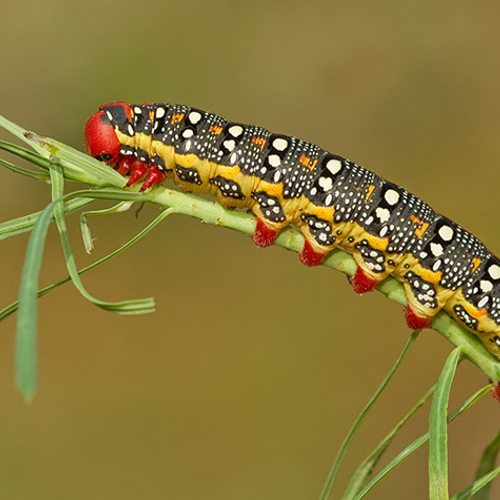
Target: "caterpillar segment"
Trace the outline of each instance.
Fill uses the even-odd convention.
[[[491,353],[500,358],[500,262],[479,240],[452,221],[439,214],[413,194],[348,160],[295,137],[272,133],[262,128],[228,121],[217,115],[181,105],[159,104],[129,105],[123,102],[116,102],[101,107],[88,121],[85,132],[88,153],[129,177],[128,186],[142,181],[141,190],[149,189],[169,178],[183,190],[214,195],[223,206],[250,210],[258,217],[252,240],[261,247],[272,245],[280,231],[288,225],[298,228],[305,237],[304,249],[299,253],[300,261],[309,266],[317,265],[337,246],[352,254],[358,268],[350,280],[355,293],[368,293],[390,274],[403,284],[408,300],[405,316],[409,327],[415,329],[426,328],[439,310],[444,309],[461,324],[477,335]]]

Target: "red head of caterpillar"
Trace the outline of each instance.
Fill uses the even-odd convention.
[[[132,115],[131,110],[129,105],[123,102],[119,102],[100,106],[100,111],[94,114],[88,121],[85,128],[85,140],[88,153],[92,156],[111,165],[117,162],[120,152],[121,145],[115,132],[115,129],[111,122],[112,116],[122,114],[128,120]]]
[[[132,109],[127,103],[120,101],[101,106],[100,111],[94,114],[88,121],[85,128],[85,140],[88,153],[95,158],[106,163],[124,175],[130,174],[128,186],[132,185],[143,177],[148,172],[148,177],[142,185],[141,190],[145,190],[165,179],[165,175],[153,165],[148,164],[141,158],[132,153],[135,143],[134,137],[135,131],[131,123],[134,115]],[[129,149],[124,150],[128,145]],[[121,133],[122,137],[117,136]]]

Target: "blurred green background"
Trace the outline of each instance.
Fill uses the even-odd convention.
[[[377,293],[358,298],[350,289],[344,276],[324,268],[306,269],[294,255],[278,248],[258,250],[247,237],[182,217],[173,217],[129,252],[83,278],[90,291],[106,301],[154,295],[158,311],[143,317],[116,317],[85,302],[69,284],[39,302],[39,389],[33,404],[25,405],[13,382],[14,316],[0,326],[0,497],[8,499],[288,499],[317,499],[335,454],[353,419],[387,372],[408,336],[401,308]],[[111,101],[183,103],[307,139],[363,165],[414,192],[499,251],[498,212],[500,109],[499,3],[495,1],[414,2],[386,1],[331,2],[275,1],[96,1],[2,2],[0,21],[1,62],[0,113],[24,127],[83,149],[83,124],[99,105]],[[339,483],[344,486],[351,470],[436,379],[451,346],[434,332],[424,331],[407,363],[354,444]],[[489,397],[450,427],[450,485],[454,494],[469,484],[483,447],[498,429],[499,407]],[[120,245],[160,211],[152,205],[141,211],[90,219],[97,249],[88,257],[81,248],[77,216],[69,219],[73,244],[80,268]],[[49,202],[49,187],[0,169],[2,221],[37,210]],[[427,448],[421,450],[374,490],[372,499],[427,499]],[[1,242],[2,274],[1,305],[16,299],[27,236]],[[41,285],[66,275],[57,234],[52,227],[44,255]],[[452,394],[453,408],[487,380],[476,369],[463,363]],[[427,406],[389,450],[395,453],[427,428]]]

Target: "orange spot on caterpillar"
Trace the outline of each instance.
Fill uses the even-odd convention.
[[[302,164],[307,167],[311,170],[314,168],[317,162],[317,159],[313,160],[310,159],[312,158],[305,156],[307,155],[302,155],[299,160],[301,164]]]
[[[481,260],[479,258],[475,257],[472,259],[473,269],[472,267],[472,272],[474,272],[481,263]]]
[[[375,185],[369,185],[368,188],[365,198],[365,201],[369,201],[368,200],[371,196],[375,188]]]
[[[487,314],[488,311],[486,309],[478,310],[474,308],[473,310],[468,310],[471,308],[466,308],[467,312],[473,317],[477,319],[479,319]]]
[[[429,224],[423,222],[415,216],[411,214],[410,218],[413,222],[419,225],[419,227],[415,230],[415,234],[416,234],[418,238],[421,238],[424,233],[429,226]]]
[[[252,143],[260,146],[261,151],[263,151],[263,149],[266,143],[266,140],[262,138],[258,137],[254,137],[253,139],[252,137]]]
[[[184,118],[184,114],[180,113],[173,115],[171,121],[172,125],[173,125],[178,122],[179,122]]]
[[[223,129],[221,129],[223,128],[218,126],[212,125],[211,127],[210,125],[209,131],[217,135],[220,135]]]
[[[152,111],[150,111],[149,114],[150,121],[153,123],[155,119],[155,113]]]

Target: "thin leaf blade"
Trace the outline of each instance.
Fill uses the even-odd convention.
[[[449,356],[444,366],[438,381],[435,394],[433,398],[430,415],[429,436],[429,491],[431,500],[449,500],[448,485],[447,421],[447,415],[449,396],[454,375],[457,367],[461,352],[461,348],[456,348]]]

